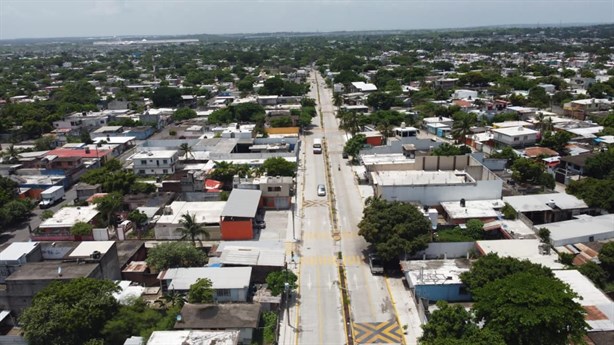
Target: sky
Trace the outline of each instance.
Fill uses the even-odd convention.
[[[614,0],[0,0],[0,39],[62,37],[89,37],[135,35],[168,35],[281,32],[313,32],[371,30],[395,30],[472,27],[494,25],[532,25],[594,23],[614,23]]]

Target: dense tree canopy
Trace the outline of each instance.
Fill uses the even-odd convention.
[[[266,159],[263,163],[261,168],[269,176],[293,176],[296,174],[297,164],[289,161],[283,157],[272,157]]]
[[[212,288],[212,283],[210,279],[206,278],[199,278],[195,283],[191,285],[188,294],[188,303],[214,303],[214,291]]]
[[[172,118],[175,121],[181,121],[191,119],[197,117],[196,111],[192,109],[188,108],[180,108],[173,113]]]
[[[608,178],[610,179],[614,179],[614,145],[611,148],[602,152],[597,153],[595,156],[587,158],[586,163],[584,169],[584,175],[595,178],[600,179]]]
[[[25,310],[20,319],[26,338],[31,345],[81,345],[92,339],[102,339],[102,330],[105,323],[113,317],[119,308],[119,304],[113,295],[118,289],[115,283],[109,280],[100,280],[89,278],[79,278],[67,282],[61,281],[55,281],[35,295],[32,306]]]
[[[366,201],[362,219],[358,225],[360,235],[364,237],[366,241],[370,243],[382,259],[386,261],[392,261],[398,259],[400,255],[406,254],[413,254],[418,251],[424,249],[429,239],[428,235],[431,227],[430,223],[418,209],[413,205],[401,202],[392,202],[376,197],[370,197]]]
[[[605,179],[586,178],[576,181],[572,181],[567,187],[566,192],[581,199],[590,207],[594,207],[601,208],[609,212],[614,212],[614,179]]]
[[[266,280],[267,286],[273,296],[278,296],[283,293],[285,288],[285,284],[288,283],[290,291],[297,289],[297,283],[298,277],[291,271],[286,269],[282,271],[276,271],[272,272],[267,275]]]
[[[366,136],[363,134],[359,134],[355,135],[346,142],[343,149],[343,152],[352,157],[353,160],[357,160],[356,159],[360,151],[364,146],[366,143]]]
[[[177,106],[182,100],[181,95],[181,91],[177,88],[170,87],[166,86],[161,86],[155,90],[152,96],[152,101],[156,107],[164,107],[173,108]]]
[[[187,267],[201,267],[207,263],[207,258],[201,250],[188,243],[182,242],[165,242],[149,250],[148,255],[146,260],[148,265],[154,269],[160,271],[170,268]]]
[[[444,143],[432,150],[432,155],[437,156],[454,156],[467,154],[472,152],[471,148],[465,145],[457,146],[446,143]]]

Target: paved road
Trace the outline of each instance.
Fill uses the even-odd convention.
[[[33,213],[29,220],[17,226],[2,231],[0,235],[0,244],[16,242],[26,242],[30,240],[29,225],[32,230],[36,229],[42,221],[40,216],[44,210],[41,210],[38,206],[31,212]],[[55,212],[67,204],[72,204],[76,196],[76,190],[73,188],[66,192],[64,200],[60,203],[50,208],[51,211]]]
[[[345,132],[338,129],[338,123],[335,117],[335,108],[332,103],[332,91],[326,87],[322,78],[318,75],[318,81],[320,93],[320,104],[324,118],[327,146],[333,174],[333,184],[337,202],[334,206],[337,210],[339,222],[338,226],[341,233],[341,248],[346,269],[347,284],[350,294],[352,319],[353,323],[373,323],[394,320],[395,316],[385,282],[384,277],[372,275],[365,257],[367,244],[362,237],[358,235],[357,225],[362,217],[363,206],[357,184],[348,161],[342,158],[341,154],[345,143]]]
[[[335,243],[332,237],[332,227],[327,196],[317,196],[317,184],[326,184],[326,179],[324,158],[322,154],[313,154],[312,146],[314,138],[323,137],[323,132],[319,125],[319,117],[315,117],[313,123],[315,127],[311,129],[312,134],[305,137],[304,188],[302,195],[303,200],[301,214],[302,242],[300,248],[300,323],[299,344],[345,344],[344,323],[342,315],[339,289],[336,283],[338,275],[335,252]],[[317,99],[317,88],[312,84],[311,97]]]

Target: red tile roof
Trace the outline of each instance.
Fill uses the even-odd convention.
[[[90,149],[88,154],[85,149],[72,149],[58,148],[48,152],[47,155],[54,155],[60,157],[71,157],[90,158],[94,158],[106,156],[112,150],[98,149],[99,150]]]

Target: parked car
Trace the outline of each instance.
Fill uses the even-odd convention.
[[[369,266],[372,274],[383,274],[384,272],[383,262],[382,261],[377,254],[372,253],[368,255],[369,262]]]
[[[325,196],[326,194],[326,190],[324,185],[323,184],[319,184],[317,187],[317,195],[320,196]]]
[[[342,158],[344,159],[348,159],[349,157],[348,153],[347,152],[343,152],[342,154]]]
[[[255,220],[254,225],[257,228],[261,229],[265,229],[266,227],[266,222],[263,220]]]

